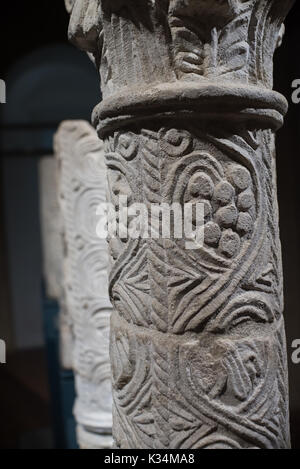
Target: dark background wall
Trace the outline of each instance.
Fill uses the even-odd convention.
[[[277,139],[278,192],[279,196],[281,236],[282,241],[285,288],[285,311],[290,378],[292,436],[294,447],[300,448],[300,365],[293,364],[291,360],[292,350],[291,345],[294,339],[300,339],[300,212],[300,177],[298,163],[300,156],[300,106],[291,102],[292,89],[291,85],[294,79],[300,78],[300,4],[296,4],[286,21],[286,35],[282,46],[275,54],[275,81],[274,88],[285,96],[291,105],[283,128],[279,131]],[[68,16],[65,11],[63,0],[30,0],[30,2],[6,2],[1,7],[0,41],[1,47],[0,78],[5,79],[16,63],[25,56],[40,48],[54,44],[67,44],[67,34]],[[26,332],[26,328],[32,328],[30,321],[15,322],[13,309],[16,301],[22,303],[22,297],[16,298],[14,287],[15,278],[12,278],[12,264],[8,248],[9,242],[17,233],[9,233],[7,227],[14,211],[20,208],[18,201],[21,196],[16,182],[14,187],[6,188],[8,175],[16,171],[18,176],[30,182],[30,177],[34,178],[35,166],[31,158],[23,160],[19,163],[13,158],[5,164],[1,164],[0,211],[0,339],[5,337],[10,348],[16,347],[16,335],[18,330]],[[36,233],[36,200],[30,199],[34,194],[29,191],[28,200],[22,200],[21,206],[32,205],[31,215],[34,219],[27,221],[28,225],[26,242],[28,247],[27,257],[35,254],[37,265],[40,256]],[[39,280],[37,272],[32,270],[32,279],[27,279],[27,283],[32,285]],[[20,265],[19,275],[24,275],[25,264]],[[20,226],[15,225],[15,231],[23,228],[19,218]],[[82,112],[82,118],[88,118],[89,109],[86,116]],[[9,190],[13,192],[13,196],[7,197]],[[34,235],[30,237],[30,229]],[[30,276],[30,268],[26,274]]]
[[[300,217],[299,204],[300,200],[299,167],[300,145],[300,105],[293,104],[291,97],[294,90],[291,85],[294,80],[300,78],[300,5],[297,1],[286,21],[286,34],[281,48],[276,52],[274,64],[274,88],[285,96],[289,103],[289,111],[283,128],[278,132],[277,141],[277,164],[278,192],[280,215],[280,227],[283,258],[285,305],[285,313],[289,367],[289,378],[291,411],[292,439],[294,447],[300,448],[300,365],[293,364],[291,358],[293,350],[291,346],[293,341],[300,338]]]
[[[74,419],[72,413],[74,398],[74,387],[72,371],[62,370],[59,363],[58,340],[58,302],[46,297],[43,278],[39,207],[39,165],[43,157],[53,154],[53,136],[61,121],[67,119],[80,119],[89,120],[93,107],[100,99],[99,79],[95,68],[85,53],[79,51],[67,42],[68,15],[65,11],[63,1],[32,1],[19,3],[17,7],[8,2],[1,6],[0,30],[1,44],[0,78],[5,79],[7,87],[7,103],[0,106],[0,338],[5,340],[8,352],[6,365],[0,365],[0,448],[76,448]]]

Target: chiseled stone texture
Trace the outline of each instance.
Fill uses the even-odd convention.
[[[108,252],[106,240],[98,237],[96,233],[98,205],[106,201],[106,171],[103,144],[98,138],[96,132],[86,121],[67,121],[62,123],[55,137],[55,147],[59,169],[59,197],[64,223],[64,278],[66,306],[72,322],[73,342],[73,367],[75,374],[77,397],[74,411],[78,426],[77,436],[80,448],[107,448],[112,446],[112,402],[111,379],[109,356],[109,322],[112,309],[108,294]]]
[[[113,412],[113,436],[117,448],[286,448],[290,446],[286,352],[283,311],[281,253],[278,225],[274,136],[287,110],[287,100],[272,90],[274,50],[282,41],[284,19],[292,4],[292,0],[86,0],[69,1],[70,18],[69,40],[93,55],[100,72],[103,100],[94,110],[94,123],[105,142],[110,200],[116,204],[118,195],[128,195],[129,203],[140,202],[145,204],[202,201],[205,205],[205,242],[203,247],[193,251],[185,250],[185,240],[147,239],[110,240],[111,263],[110,292],[114,308],[111,325],[111,353],[114,403]]]

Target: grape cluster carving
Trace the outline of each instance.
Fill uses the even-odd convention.
[[[250,173],[248,169],[238,164],[233,164],[227,169],[226,178],[215,182],[212,177],[203,171],[198,171],[190,179],[187,190],[186,202],[203,203],[204,207],[204,241],[206,247],[216,249],[220,255],[226,258],[234,258],[240,250],[242,240],[249,239],[253,231],[255,218],[255,199],[253,189],[253,185]]]

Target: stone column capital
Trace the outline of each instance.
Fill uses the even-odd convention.
[[[273,55],[277,45],[281,43],[283,33],[282,24],[287,13],[293,4],[293,0],[226,0],[222,1],[192,0],[108,0],[74,0],[73,4],[69,32],[70,40],[87,51],[93,53],[100,72],[103,101],[94,111],[94,120],[101,137],[120,127],[150,118],[176,119],[181,117],[189,119],[215,119],[217,113],[223,119],[250,120],[261,128],[270,127],[276,130],[282,123],[287,107],[286,99],[271,90],[273,81]]]

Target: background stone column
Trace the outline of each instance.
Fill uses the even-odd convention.
[[[39,164],[40,213],[43,254],[43,276],[45,284],[45,293],[47,298],[58,301],[59,307],[59,347],[60,363],[63,369],[72,370],[73,340],[71,321],[65,302],[65,297],[63,271],[63,224],[62,215],[58,199],[57,176],[57,160],[52,156],[42,158]]]
[[[64,245],[64,282],[67,313],[71,320],[73,338],[73,355],[72,359],[75,376],[77,398],[74,411],[77,423],[77,435],[79,446],[87,449],[100,448],[110,448],[112,443],[111,378],[109,358],[109,321],[112,308],[108,296],[108,278],[107,274],[108,256],[106,240],[99,239],[96,233],[98,205],[106,201],[106,173],[103,144],[98,138],[96,132],[86,121],[70,121],[62,123],[55,137],[55,147],[59,170],[59,198],[63,219]]]
[[[59,300],[61,295],[62,283],[62,263],[63,247],[61,237],[62,218],[57,195],[57,164],[56,159],[52,156],[46,156],[41,159],[39,163],[39,178],[40,200],[40,213],[42,237],[43,257],[43,271],[45,283],[45,288],[47,297],[52,299]]]
[[[94,121],[100,137],[105,140],[110,200],[117,206],[119,194],[128,196],[130,204],[137,202],[146,204],[202,202],[205,208],[205,246],[196,250],[185,250],[185,239],[112,239],[110,243],[111,262],[110,293],[115,308],[111,323],[111,354],[113,381],[113,431],[116,447],[124,448],[289,448],[289,428],[287,370],[283,317],[282,278],[277,202],[274,133],[282,124],[287,108],[287,100],[272,90],[273,54],[282,39],[282,23],[293,1],[269,0],[78,0],[69,4],[71,19],[69,33],[71,41],[93,54],[100,72],[103,101],[94,110]]]

